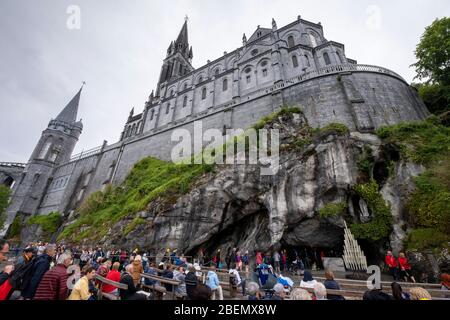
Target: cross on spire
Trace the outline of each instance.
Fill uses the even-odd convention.
[[[190,21],[189,20],[189,18],[187,14],[186,14],[184,19],[185,19],[186,22]]]

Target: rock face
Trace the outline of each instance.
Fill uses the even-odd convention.
[[[220,247],[223,252],[232,247],[250,250],[265,250],[282,245],[324,248],[343,248],[343,217],[339,215],[323,218],[317,212],[329,203],[347,203],[349,213],[355,222],[370,222],[371,214],[362,199],[354,199],[350,190],[362,177],[357,165],[364,148],[372,150],[375,162],[381,168],[389,156],[378,137],[372,134],[354,133],[340,135],[328,132],[314,139],[306,148],[281,152],[278,174],[271,176],[262,176],[260,165],[219,165],[216,173],[204,179],[200,184],[169,207],[161,207],[156,200],[149,206],[149,210],[138,214],[149,223],[140,225],[125,237],[118,236],[131,220],[124,220],[116,224],[102,240],[103,244],[118,247],[138,247],[158,251],[164,248],[178,248],[179,251],[194,254],[201,246],[210,254]],[[412,188],[410,177],[419,174],[423,168],[400,162],[388,178],[380,169],[377,178],[383,187],[381,191],[385,199],[391,204],[395,222],[391,239],[394,249],[399,250],[404,236],[402,213],[406,193]],[[280,146],[289,145],[298,135],[296,130],[304,126],[306,121],[302,116],[297,114],[281,119],[271,127],[280,129]]]

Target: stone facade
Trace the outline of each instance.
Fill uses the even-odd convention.
[[[203,130],[216,129],[247,128],[263,117],[277,110],[283,105],[294,105],[300,107],[311,125],[317,128],[336,121],[345,124],[353,131],[369,132],[381,126],[407,121],[424,119],[429,113],[415,91],[396,73],[381,67],[359,65],[353,60],[346,57],[344,45],[325,39],[321,24],[312,23],[298,17],[297,21],[278,29],[274,20],[271,28],[258,28],[248,40],[244,33],[243,46],[195,70],[191,64],[193,54],[187,38],[187,22],[183,27],[176,41],[170,44],[161,71],[160,80],[155,91],[151,93],[142,113],[135,115],[133,108],[125,125],[119,141],[111,145],[104,144],[100,147],[76,156],[70,157],[82,128],[81,124],[73,119],[69,121],[52,120],[42,136],[22,175],[22,181],[16,182],[11,205],[8,209],[9,224],[18,212],[25,214],[47,214],[54,211],[68,213],[75,209],[87,195],[103,188],[109,183],[117,184],[124,180],[134,163],[147,156],[170,160],[171,149],[177,143],[170,140],[174,129],[183,128],[193,132],[193,121],[202,121]],[[39,159],[44,153],[51,158]]]

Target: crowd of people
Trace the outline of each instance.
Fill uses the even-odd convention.
[[[291,256],[284,250],[267,253],[256,251],[250,255],[249,251],[232,248],[223,256],[219,249],[208,259],[201,248],[194,259],[178,253],[176,249],[166,249],[164,253],[157,257],[138,249],[130,250],[117,249],[104,250],[100,247],[96,248],[81,248],[45,243],[31,243],[23,249],[10,249],[8,243],[0,241],[0,263],[7,261],[0,273],[0,300],[97,300],[99,293],[112,295],[123,300],[145,300],[154,298],[154,292],[142,290],[157,286],[191,300],[225,299],[219,275],[228,274],[230,287],[239,289],[243,299],[256,300],[284,300],[287,296],[291,300],[345,300],[341,294],[327,294],[327,290],[342,290],[332,271],[324,270],[325,282],[317,281],[310,270],[314,267],[316,271],[324,265],[315,260],[309,258],[307,254],[302,257],[295,251]],[[371,290],[364,293],[363,300],[422,300],[431,299],[430,295],[425,289],[418,287],[404,292],[397,280],[415,281],[410,272],[411,268],[404,254],[400,253],[398,259],[388,250],[385,261],[394,278],[389,295],[382,290]],[[167,284],[151,278],[142,277],[142,273],[179,281],[179,285]],[[303,277],[297,287],[287,275],[296,274],[297,270]],[[100,281],[98,276],[126,285],[125,289]],[[442,276],[442,290],[449,290],[449,274]],[[209,268],[202,281],[202,277],[205,268]],[[317,259],[322,260],[322,252]]]

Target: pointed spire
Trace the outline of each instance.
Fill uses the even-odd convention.
[[[245,33],[244,32],[242,40],[243,42],[243,46],[246,46],[247,42],[247,38]]]
[[[277,24],[274,18],[272,20],[272,27],[273,31],[276,31],[277,29]]]
[[[69,123],[75,123],[76,121],[79,103],[81,92],[85,83],[84,81],[81,87],[78,92],[66,106],[59,114],[56,118],[55,120],[57,120]]]
[[[189,47],[188,40],[188,32],[187,25],[187,21],[186,19],[181,30],[175,43],[177,47],[181,45],[184,47]]]

